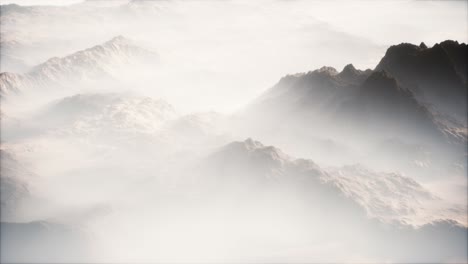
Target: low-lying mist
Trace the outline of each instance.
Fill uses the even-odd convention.
[[[2,5],[0,14],[1,176],[1,206],[0,261],[5,262],[85,263],[132,262],[243,262],[248,263],[361,262],[467,262],[467,168],[466,59],[466,11],[461,11],[462,1],[443,3],[436,1],[254,1],[132,1],[90,0],[69,5],[46,5],[42,6]],[[413,20],[401,19],[411,13]]]

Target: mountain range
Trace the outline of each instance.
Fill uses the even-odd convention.
[[[358,142],[357,146],[361,147],[395,138],[411,144],[419,144],[427,147],[456,150],[464,153],[467,140],[466,111],[466,60],[461,59],[467,51],[466,44],[453,41],[445,41],[428,49],[423,43],[419,46],[408,44],[402,44],[390,47],[375,69],[362,71],[355,69],[353,65],[348,65],[340,72],[329,66],[313,71],[286,76],[250,104],[239,119],[245,119],[252,129],[244,134],[255,133],[269,137],[299,138],[305,143],[315,138],[330,139],[343,143]]]
[[[321,167],[311,160],[293,158],[274,146],[266,146],[258,141],[248,139],[244,141],[230,143],[211,154],[202,163],[203,172],[199,175],[215,175],[214,181],[219,181],[218,186],[224,186],[228,190],[241,193],[252,191],[255,193],[266,188],[293,188],[292,193],[310,196],[311,207],[320,207],[317,202],[322,203],[329,208],[353,208],[367,217],[374,218],[387,223],[398,222],[402,224],[410,224],[419,225],[442,219],[453,219],[451,212],[458,211],[458,216],[462,222],[464,210],[461,206],[450,209],[442,209],[444,202],[412,179],[396,173],[377,172],[358,164],[335,167]],[[344,204],[332,206],[328,205],[328,201],[336,201]],[[240,189],[234,188],[238,184]]]
[[[407,260],[418,262],[424,262],[431,259],[441,261],[449,256],[462,259],[467,242],[466,237],[466,227],[459,223],[465,222],[466,210],[462,205],[449,204],[412,179],[397,173],[378,172],[357,164],[338,167],[323,167],[308,159],[295,158],[272,146],[267,146],[258,141],[248,139],[244,141],[232,142],[215,150],[192,167],[186,169],[191,172],[185,177],[183,186],[192,186],[184,189],[184,196],[192,197],[190,205],[196,207],[205,201],[196,195],[202,193],[208,196],[208,204],[223,204],[223,208],[216,211],[216,215],[226,214],[242,224],[244,220],[250,224],[249,220],[266,221],[271,225],[287,223],[283,228],[291,232],[281,242],[283,246],[288,247],[299,241],[313,247],[340,241],[332,250],[340,252],[349,251],[371,258],[384,259],[396,262]],[[246,232],[255,239],[262,235],[258,228],[247,229],[251,226],[244,226],[236,232],[240,235]],[[445,250],[435,250],[428,254],[407,254],[404,247],[409,240],[414,250],[421,252],[440,247]],[[275,237],[285,230],[269,230],[268,237]],[[226,231],[225,242],[229,243],[230,233]],[[239,211],[246,210],[250,214],[233,214]],[[339,254],[333,256],[333,260],[340,260]],[[450,241],[450,246],[444,245],[442,241]],[[320,256],[314,256],[313,260],[322,260]],[[308,234],[304,237],[295,233]],[[236,230],[237,226],[233,224],[232,228]]]
[[[442,179],[450,177],[451,169],[458,168],[457,173],[466,174],[466,154],[467,134],[466,109],[467,84],[466,45],[453,41],[444,41],[429,48],[423,43],[418,46],[405,43],[390,47],[375,69],[359,70],[349,63],[339,72],[331,67],[286,76],[256,99],[243,112],[227,117],[214,112],[181,114],[166,100],[126,93],[77,92],[70,89],[69,94],[38,108],[28,117],[16,120],[14,126],[5,121],[2,113],[2,125],[10,126],[3,131],[1,159],[2,212],[14,215],[19,203],[30,194],[33,175],[27,168],[28,161],[35,161],[36,169],[41,172],[44,194],[51,202],[64,193],[79,194],[63,203],[80,199],[84,204],[104,201],[122,206],[150,204],[149,211],[170,206],[169,214],[186,205],[181,211],[191,213],[188,205],[211,206],[235,218],[259,216],[262,224],[284,220],[291,214],[298,223],[299,234],[314,248],[339,242],[338,249],[348,248],[366,256],[395,261],[444,261],[451,257],[466,259],[466,207],[444,200],[412,176],[428,177],[430,171]],[[52,89],[63,90],[120,78],[132,70],[134,65],[158,60],[158,55],[119,35],[100,45],[59,58],[52,58],[23,74],[6,72],[0,73],[0,89],[2,100],[31,93],[43,94],[47,97]],[[37,233],[50,239],[52,244],[70,236],[73,250],[75,235],[68,228],[42,221],[7,223],[2,214],[2,242],[19,248],[28,240],[37,245],[42,240],[28,237]],[[19,13],[30,10],[9,6],[1,11]],[[126,6],[141,10],[143,1],[133,0]],[[316,157],[328,156],[337,163],[322,164]],[[407,254],[404,244],[411,243],[412,249],[422,254]],[[250,138],[244,141],[233,140],[245,136],[259,138],[270,146]],[[381,170],[369,166],[380,162],[389,166]],[[8,259],[23,260],[9,248],[3,249],[13,253]],[[192,220],[183,214],[176,220],[182,223]],[[22,152],[24,160],[16,160],[14,151]],[[38,248],[33,247],[19,253],[25,256]],[[415,166],[419,171],[406,170],[407,162]],[[272,218],[260,214],[271,209]],[[312,155],[296,154],[305,149]],[[157,198],[137,200],[155,194]],[[75,188],[63,190],[72,182]],[[238,233],[250,233],[240,227]],[[158,218],[165,213],[155,212]],[[201,224],[195,221],[190,227]]]

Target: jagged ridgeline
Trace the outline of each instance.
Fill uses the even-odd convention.
[[[350,63],[340,73],[328,66],[315,71],[285,76],[277,84],[262,95],[247,108],[247,116],[258,116],[258,120],[265,120],[271,126],[277,126],[310,124],[310,134],[335,135],[344,139],[352,137],[366,141],[380,140],[383,138],[404,137],[410,141],[427,144],[437,144],[444,142],[454,145],[465,143],[467,134],[466,106],[467,96],[466,58],[467,54],[467,46],[454,41],[445,41],[429,48],[423,43],[419,46],[406,43],[390,47],[374,70],[357,70]]]
[[[5,72],[0,73],[0,94],[4,100],[9,95],[13,95],[21,93],[30,93],[47,90],[74,88],[78,85],[90,85],[90,83],[102,81],[111,81],[119,77],[122,73],[121,69],[127,71],[136,65],[143,65],[151,63],[156,63],[158,60],[158,55],[154,52],[140,47],[130,40],[122,36],[117,36],[106,42],[101,45],[97,45],[88,49],[60,58],[56,57],[34,67],[24,74]]]

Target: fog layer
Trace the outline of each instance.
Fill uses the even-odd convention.
[[[41,6],[2,5],[0,10],[1,174],[1,262],[245,262],[253,263],[282,262],[467,262],[467,88],[466,1],[209,1],[126,1],[94,0],[59,6],[44,0]]]

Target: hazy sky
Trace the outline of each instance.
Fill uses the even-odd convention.
[[[430,45],[443,39],[454,39],[467,43],[468,35],[468,1],[455,1],[407,0],[372,1],[368,0],[352,0],[348,1],[342,0],[321,1],[293,0],[261,0],[251,2],[262,3],[264,6],[271,2],[282,2],[284,10],[291,9],[299,13],[305,13],[314,18],[327,23],[339,30],[353,35],[362,37],[373,41],[377,44],[391,44],[404,41],[411,42],[425,41]],[[15,3],[22,5],[65,5],[83,2],[83,0],[0,0],[1,4]],[[234,3],[243,1],[226,0],[226,2]],[[108,0],[115,2],[121,2],[124,0]],[[210,2],[214,0],[204,0]],[[184,2],[183,0],[177,2]]]
[[[3,0],[1,1],[0,2],[3,4],[8,4],[13,3],[21,5],[65,5],[82,2],[81,0]]]

